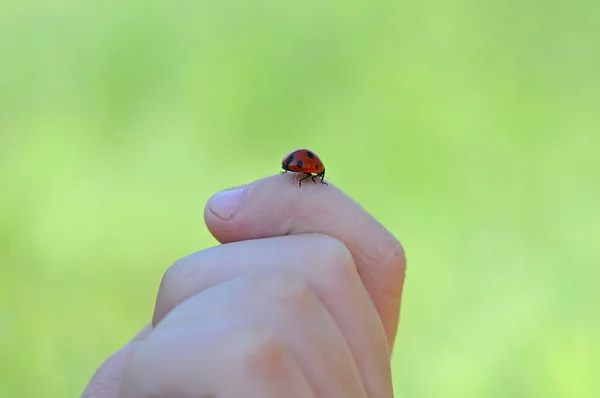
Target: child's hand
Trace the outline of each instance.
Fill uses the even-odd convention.
[[[406,261],[401,245],[390,233],[353,201],[332,185],[308,184],[298,187],[290,174],[273,176],[238,189],[223,192],[211,199],[205,211],[206,223],[216,239],[225,244],[198,252],[178,261],[165,272],[158,294],[152,323],[127,345],[108,359],[95,374],[82,397],[128,397],[392,397],[390,353],[396,332]]]

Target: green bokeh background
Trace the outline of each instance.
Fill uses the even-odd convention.
[[[600,279],[600,2],[432,0],[426,2],[309,0],[304,2],[184,1],[76,2],[72,0],[0,1],[0,397],[78,397],[99,364],[140,330],[150,317],[160,276],[178,258],[216,244],[202,223],[206,199],[219,190],[279,172],[282,155],[298,147],[311,147],[326,162],[329,180],[347,192],[398,236],[406,248],[409,263],[402,316],[393,362],[395,388],[398,397],[600,397],[600,327],[598,283]]]

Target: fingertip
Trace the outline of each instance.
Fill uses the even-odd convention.
[[[209,199],[207,206],[207,210],[216,217],[224,221],[232,219],[240,209],[243,204],[244,199],[247,193],[247,187],[238,187],[235,188],[219,192]]]
[[[249,228],[258,211],[256,207],[247,210],[247,204],[250,198],[256,199],[260,202],[272,195],[277,196],[278,186],[284,183],[290,183],[290,181],[283,181],[289,179],[286,175],[276,174],[244,185],[222,191],[215,194],[208,200],[204,210],[204,217],[206,225],[213,236],[221,243],[227,243],[248,238]],[[254,198],[258,195],[265,195],[265,198]],[[265,190],[263,185],[272,185]]]

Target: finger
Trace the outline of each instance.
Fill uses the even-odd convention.
[[[148,339],[137,345],[128,362],[126,368],[118,397],[125,398],[145,398],[150,397],[163,398],[178,397],[182,398],[213,397],[233,398],[240,397],[263,398],[288,396],[295,398],[310,398],[314,396],[295,362],[284,346],[274,338],[272,333],[257,327],[242,327],[231,321],[197,324],[193,323],[172,328],[154,331]]]
[[[277,236],[316,233],[329,235],[342,241],[349,249],[353,256],[360,276],[369,293],[382,320],[388,339],[388,345],[392,348],[396,333],[406,265],[404,251],[399,241],[375,219],[331,183],[327,186],[320,184],[307,184],[299,188],[292,176],[288,173],[265,178],[246,186],[216,194],[209,202],[205,210],[205,218],[208,228],[218,241],[223,243]]]
[[[378,397],[392,396],[390,381],[391,375],[388,346],[380,319],[358,275],[351,255],[343,243],[326,235],[313,234],[280,237],[231,243],[204,250],[179,260],[167,270],[161,282],[157,298],[153,320],[155,325],[161,325],[161,320],[174,308],[188,298],[204,290],[228,280],[241,276],[252,270],[267,269],[278,267],[300,273],[332,316],[348,344],[355,360],[369,396]]]
[[[174,328],[184,325],[218,322],[224,319],[233,319],[263,326],[274,332],[276,337],[288,348],[317,396],[332,397],[366,397],[359,373],[346,341],[326,308],[312,291],[310,286],[300,274],[279,268],[270,269],[264,268],[244,275],[203,291],[185,301],[168,314],[157,326],[156,330]]]
[[[268,369],[277,367],[269,362],[285,354],[304,377],[289,377],[293,382],[304,381],[305,385],[293,387],[299,396],[311,396],[307,391],[309,386],[316,396],[341,397],[364,397],[359,378],[348,349],[334,323],[316,297],[298,276],[266,269],[216,286],[190,298],[175,308],[157,325],[152,334],[136,351],[143,353],[133,356],[125,376],[123,396],[183,397],[210,394],[217,396],[249,396],[252,388],[264,395],[264,391],[273,391],[281,396],[296,396],[289,393],[292,389],[283,382],[278,386],[267,388],[265,381],[272,382],[273,372]],[[145,388],[137,394],[131,392],[141,388]],[[260,371],[261,364],[266,367],[266,371]]]

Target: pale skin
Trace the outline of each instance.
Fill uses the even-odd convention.
[[[106,360],[95,373],[81,396],[87,398],[182,398],[287,397],[376,398],[393,397],[390,358],[397,330],[406,265],[404,252],[398,240],[362,208],[332,184],[304,184],[298,188],[298,173],[288,173],[269,177],[212,197],[205,209],[205,224],[221,245],[200,251],[179,260],[166,270],[159,288],[152,320],[136,337]]]

